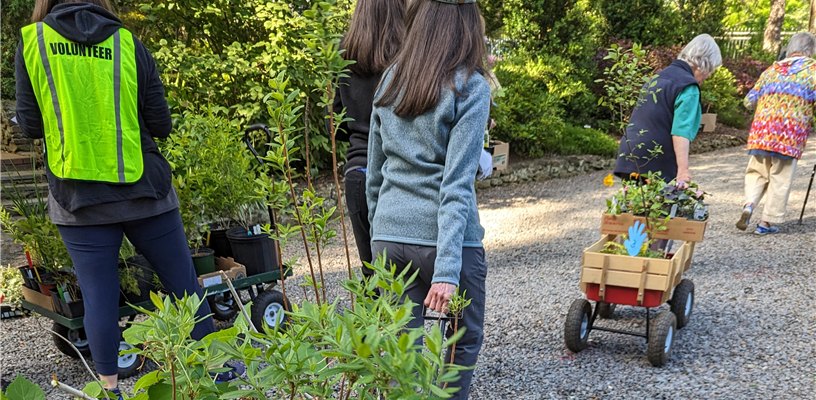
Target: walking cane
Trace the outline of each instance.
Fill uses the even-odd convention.
[[[807,189],[806,194],[804,201],[803,208],[800,214],[799,223],[797,224],[802,225],[803,221],[803,218],[808,199],[814,179],[816,175],[816,164],[814,164],[814,166],[813,170],[811,174],[810,182]]]

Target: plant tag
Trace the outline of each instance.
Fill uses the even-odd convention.
[[[674,205],[673,203],[670,213],[670,218],[675,218],[678,209],[678,205],[675,203]]]
[[[616,198],[613,198],[612,201],[612,210],[614,214],[620,214],[620,210],[618,202]]]
[[[70,303],[74,301],[73,300],[68,290],[67,289],[67,285],[63,285],[62,288],[62,292],[66,303]]]
[[[695,204],[694,209],[693,216],[694,220],[702,221],[705,220],[707,212],[707,208],[703,203],[699,202]]]
[[[204,288],[220,284],[222,283],[222,277],[219,275],[215,275],[217,276],[214,276],[202,279],[202,285]]]

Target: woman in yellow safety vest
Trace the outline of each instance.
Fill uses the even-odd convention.
[[[155,62],[147,49],[134,35],[122,27],[108,0],[37,0],[31,24],[23,28],[16,56],[17,119],[23,132],[30,138],[44,138],[46,173],[49,186],[48,208],[51,219],[57,226],[71,256],[83,298],[85,310],[84,327],[96,369],[106,387],[118,395],[118,358],[120,339],[118,308],[119,300],[118,255],[124,234],[150,262],[166,289],[178,298],[195,293],[204,298],[197,281],[180,216],[178,199],[172,185],[170,166],[160,153],[153,138],[166,138],[172,130],[171,117]],[[199,339],[214,331],[213,320],[209,317],[197,324],[191,337]],[[240,366],[234,366],[230,371],[215,377],[217,381],[234,379]],[[205,301],[197,313],[202,317],[211,314]]]

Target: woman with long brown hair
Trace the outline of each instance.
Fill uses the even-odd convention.
[[[353,119],[340,125],[337,134],[337,139],[350,142],[346,154],[347,162],[344,167],[345,179],[345,195],[357,247],[361,262],[372,262],[370,227],[366,199],[366,174],[367,154],[370,119],[374,94],[383,72],[392,61],[399,49],[405,32],[404,14],[405,10],[405,0],[357,0],[349,30],[342,40],[341,46],[344,58],[356,62],[349,66],[348,76],[340,78],[340,84],[337,90],[333,108],[336,113],[346,109],[346,117]],[[370,269],[362,267],[364,277],[372,273]]]
[[[84,326],[95,366],[105,387],[118,395],[118,362],[120,338],[118,310],[119,299],[118,256],[124,234],[153,266],[164,287],[177,298],[194,293],[203,299],[203,293],[197,281],[179,212],[178,198],[172,186],[170,166],[158,150],[154,137],[166,138],[172,130],[171,117],[155,62],[146,47],[121,24],[108,0],[37,0],[32,19],[33,24],[24,27],[16,58],[17,118],[23,132],[31,138],[44,138],[46,172],[49,188],[48,209],[51,220],[56,224],[71,257],[83,297],[85,311]],[[196,314],[201,320],[192,331],[192,338],[200,339],[215,330],[208,305],[205,301]],[[234,379],[239,371],[232,367],[228,372],[213,376],[216,381]]]
[[[483,338],[483,331],[487,266],[482,242],[484,231],[480,224],[474,187],[490,105],[490,86],[482,75],[485,52],[484,29],[475,0],[414,0],[409,7],[406,36],[393,64],[386,72],[375,95],[369,138],[367,196],[374,254],[384,254],[400,268],[410,268],[412,273],[418,271],[417,279],[406,288],[406,295],[414,302],[439,312],[447,311],[450,297],[457,291],[471,300],[460,323],[466,330],[463,337],[456,343],[453,364],[470,367],[475,366]],[[451,386],[461,388],[452,398],[467,399],[473,372],[471,368],[460,373],[460,379]],[[423,325],[423,307],[415,307],[411,328]]]

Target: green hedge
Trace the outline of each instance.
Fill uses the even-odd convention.
[[[595,107],[594,100],[585,83],[573,73],[574,65],[567,59],[558,56],[545,54],[533,55],[521,54],[499,63],[494,71],[503,87],[503,95],[496,100],[498,105],[492,113],[497,125],[492,134],[495,138],[512,143],[515,152],[529,156],[538,157],[548,154],[586,154],[613,155],[617,148],[615,141],[602,132],[573,127],[564,122],[568,119],[568,108]]]
[[[35,2],[35,0],[4,0],[0,7],[2,10],[2,22],[0,28],[0,93],[3,99],[16,99],[15,76],[15,69],[14,64],[16,49],[20,39],[20,29],[29,23]]]

